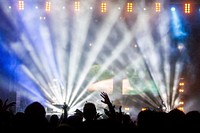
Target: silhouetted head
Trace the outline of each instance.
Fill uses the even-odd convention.
[[[37,102],[34,102],[30,104],[26,107],[25,112],[26,117],[37,118],[44,118],[46,114],[45,108],[44,107],[41,103]]]
[[[89,102],[85,103],[85,104],[83,108],[83,115],[86,120],[94,120],[96,116],[96,112],[97,113],[95,104],[90,102]]]
[[[58,123],[59,122],[59,118],[58,115],[54,114],[52,115],[51,115],[50,119],[50,123]]]

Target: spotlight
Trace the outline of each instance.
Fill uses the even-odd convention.
[[[127,3],[127,12],[132,12],[133,10],[133,3],[129,3],[131,2]]]
[[[185,103],[182,101],[180,101],[179,104],[182,105]]]
[[[179,84],[180,86],[184,86],[184,82],[180,82]]]
[[[171,11],[173,12],[177,10],[176,9],[175,7],[171,7]]]
[[[184,11],[187,15],[188,14],[191,12],[191,7],[190,3],[185,3],[184,7]]]
[[[179,92],[184,92],[184,89],[179,89]]]
[[[182,107],[178,107],[179,110],[184,111],[184,108]]]
[[[45,5],[45,11],[49,12],[51,9],[51,2],[49,2],[47,1]]]
[[[161,3],[156,2],[155,4],[156,8],[156,12],[160,12],[161,10]]]
[[[80,11],[80,1],[75,1],[74,4],[74,8],[76,9],[73,9],[77,12]]]
[[[144,108],[141,109],[141,111],[144,111],[148,109],[144,107]]]
[[[107,3],[106,2],[102,2],[101,5],[101,12],[103,13],[107,12]]]
[[[18,9],[20,10],[24,10],[24,1],[23,0],[19,0],[18,3]]]

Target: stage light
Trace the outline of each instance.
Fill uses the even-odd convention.
[[[141,111],[143,111],[147,110],[147,108],[142,108]]]
[[[184,82],[180,82],[179,84],[180,86],[184,86]]]
[[[80,1],[75,1],[74,3],[74,7],[76,12],[80,11]]]
[[[129,74],[122,70],[126,67],[134,68],[135,71],[140,71],[139,78],[142,82],[137,82],[127,95],[140,95],[142,102],[156,108],[161,99],[163,100],[167,111],[174,108],[174,104],[170,104],[168,101],[172,103],[176,100],[177,93],[178,77],[181,71],[181,63],[178,61],[173,64],[175,67],[174,77],[170,76],[171,70],[171,63],[168,59],[169,55],[171,41],[168,36],[169,16],[165,14],[158,14],[167,21],[161,21],[164,19],[159,19],[161,23],[159,21],[153,32],[151,27],[152,15],[147,12],[134,11],[136,16],[133,23],[131,19],[127,21],[120,21],[122,14],[118,4],[113,8],[108,7],[112,4],[103,1],[98,4],[98,10],[103,13],[107,12],[105,19],[101,19],[94,17],[93,11],[85,12],[82,9],[90,7],[91,10],[95,7],[96,3],[93,3],[93,0],[88,0],[81,4],[81,10],[79,1],[78,3],[71,2],[73,10],[73,3],[76,11],[81,11],[80,16],[71,14],[62,10],[69,7],[64,1],[53,1],[47,0],[42,10],[35,10],[34,6],[32,12],[28,17],[23,14],[20,17],[26,18],[23,25],[26,30],[22,30],[22,35],[17,43],[26,45],[17,45],[13,44],[10,51],[13,51],[22,62],[18,68],[19,72],[25,72],[23,76],[15,74],[15,77],[22,77],[23,79],[17,81],[24,91],[22,95],[32,100],[40,98],[46,100],[45,104],[52,108],[54,106],[48,103],[63,103],[64,101],[71,107],[71,111],[82,104],[86,100],[91,99],[96,102],[96,93],[99,97],[98,91],[90,94],[87,93],[87,87],[91,84],[95,83],[106,69],[112,67],[112,74],[121,78]],[[101,69],[94,72],[92,76],[88,76],[92,71],[91,69],[96,63],[101,65]],[[134,3],[129,3],[129,7],[125,0],[122,7],[128,8],[127,12],[132,12]],[[48,19],[42,15],[45,11],[52,11],[49,15]],[[42,22],[35,24],[34,18],[38,18]],[[112,94],[114,100],[119,98],[118,94]],[[26,73],[31,80],[23,78]],[[26,59],[25,53],[29,53],[30,58]],[[37,96],[33,92],[37,86]],[[30,80],[36,84],[34,85],[30,84]],[[174,86],[170,86],[173,79]],[[159,37],[154,40],[154,35]],[[130,77],[131,82],[136,82]],[[133,39],[138,43],[132,43]],[[161,67],[163,71],[159,71]],[[56,7],[51,9],[51,6]],[[141,110],[146,110],[146,107]],[[147,10],[142,7],[142,9]],[[160,43],[161,45],[157,47]],[[146,105],[142,106],[147,107]]]
[[[106,2],[102,2],[101,5],[101,11],[102,13],[106,13],[107,11],[107,3]]]
[[[89,45],[91,48],[93,44],[91,43],[89,43]]]
[[[179,110],[184,111],[184,108],[182,107],[178,107]]]
[[[182,89],[179,89],[179,91],[180,93],[185,91],[183,90],[185,89],[180,88]]]
[[[50,10],[51,12],[51,2],[47,1],[45,5],[45,11],[49,12]]]
[[[127,12],[132,12],[133,10],[133,3],[128,2],[127,5]]]
[[[161,3],[156,2],[155,4],[156,8],[156,12],[160,12],[161,10]]]
[[[190,3],[185,3],[184,10],[185,13],[188,14],[191,12],[191,7]]]
[[[18,9],[20,10],[24,10],[24,1],[23,0],[19,0],[18,3]]]
[[[173,12],[177,10],[176,9],[175,7],[171,7],[171,11]]]
[[[134,46],[136,49],[138,47],[136,43]]]
[[[177,47],[181,52],[184,48],[184,45],[182,43],[178,44],[178,47]]]
[[[125,107],[124,110],[126,111],[130,111],[130,108],[129,107]]]
[[[182,105],[185,103],[182,101],[180,101],[179,104]]]

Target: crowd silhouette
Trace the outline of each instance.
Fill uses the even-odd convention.
[[[121,107],[116,112],[115,106],[111,102],[109,97],[107,93],[101,91],[100,96],[104,99],[100,101],[108,106],[108,108],[104,108],[104,112],[107,117],[103,118],[99,116],[102,116],[97,111],[95,103],[90,102],[86,102],[83,107],[83,111],[77,109],[73,115],[68,115],[68,107],[65,103],[63,107],[64,112],[61,116],[55,115],[57,114],[52,114],[48,120],[44,106],[40,103],[36,101],[30,104],[25,108],[24,112],[20,112],[14,113],[10,108],[16,105],[15,101],[8,103],[8,98],[4,103],[0,98],[0,133],[15,132],[25,133],[26,132],[34,132],[57,133],[78,133],[82,132],[86,133],[99,132],[112,132],[114,131],[139,133],[140,132],[171,132],[176,131],[180,132],[188,131],[195,132],[199,131],[200,125],[200,115],[199,111],[195,110],[185,113],[178,109],[174,109],[169,112],[150,110],[144,110],[139,112],[135,121],[132,120],[130,115],[122,112]]]

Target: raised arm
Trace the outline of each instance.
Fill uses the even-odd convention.
[[[110,101],[108,94],[104,92],[102,92],[101,91],[100,96],[104,99],[100,101],[108,105],[109,110],[111,114],[111,117],[114,119],[116,119],[116,113],[114,109],[114,107]]]

